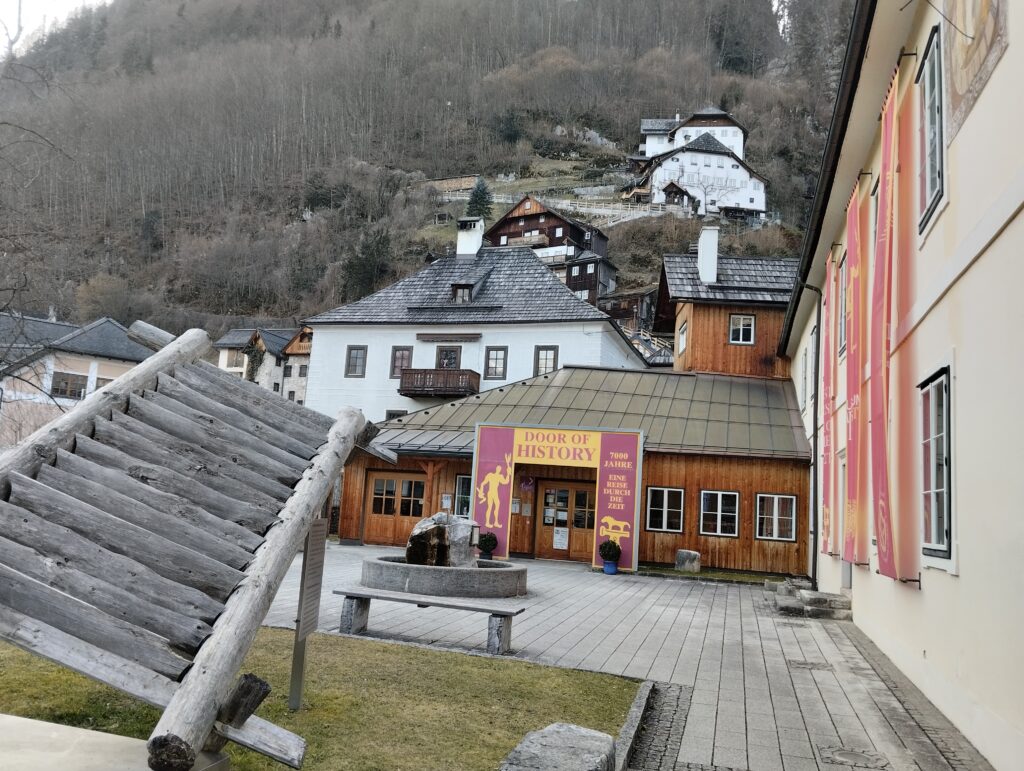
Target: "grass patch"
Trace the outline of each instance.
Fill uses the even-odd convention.
[[[639,565],[639,571],[644,574],[661,575],[685,578],[718,580],[748,583],[762,585],[765,580],[783,581],[785,577],[772,574],[725,570],[703,569],[697,574],[678,571],[673,568],[662,565]]]
[[[545,667],[520,661],[488,658],[316,634],[308,638],[305,709],[293,714],[286,708],[293,632],[262,628],[243,669],[267,678],[273,689],[258,714],[307,738],[308,746],[305,769],[494,769],[527,732],[560,721],[580,724],[616,736],[638,688],[637,682],[610,675]],[[5,644],[0,644],[0,712],[147,739],[159,715],[158,711],[88,679]],[[284,768],[255,753],[229,744],[233,770],[247,771]]]

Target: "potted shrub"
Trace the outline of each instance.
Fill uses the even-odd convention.
[[[478,548],[481,553],[481,558],[489,560],[492,559],[492,552],[498,547],[498,540],[496,535],[492,532],[480,533],[478,544]]]
[[[603,561],[603,569],[605,574],[613,575],[618,572],[618,561],[621,555],[621,548],[617,542],[609,539],[601,543],[598,548],[599,554]]]

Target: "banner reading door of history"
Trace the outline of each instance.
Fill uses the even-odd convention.
[[[640,431],[609,431],[566,429],[555,427],[512,425],[478,425],[473,470],[473,518],[483,532],[493,532],[499,541],[494,557],[508,558],[513,482],[516,464],[593,468],[597,470],[595,510],[595,532],[592,565],[602,565],[597,550],[602,541],[615,540],[622,550],[619,566],[630,571],[637,568],[639,545],[639,514],[642,450],[642,436]]]

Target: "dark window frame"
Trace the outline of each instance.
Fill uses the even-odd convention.
[[[51,376],[51,384],[49,394],[55,398],[60,398],[78,401],[84,399],[88,391],[88,375],[83,375],[79,373],[73,373],[54,370]],[[61,378],[63,387],[58,389],[58,378]],[[71,387],[73,382],[77,386],[80,382],[80,389]]]
[[[925,513],[922,508],[922,554],[929,557],[947,560],[952,560],[953,529],[952,462],[952,412],[951,408],[952,386],[951,367],[945,366],[936,371],[917,386],[922,400],[926,391],[932,391],[938,382],[942,382],[943,410],[943,437],[944,469],[943,489],[945,526],[945,548],[936,548],[938,544],[925,545],[923,537],[924,531],[923,517]],[[922,452],[926,441],[932,441],[937,437],[934,433],[926,439],[923,434],[923,422],[918,426],[922,432],[919,437]],[[924,495],[935,494],[934,481],[931,490],[925,491],[922,476],[922,507]],[[924,457],[919,456],[918,461],[923,471]]]
[[[922,234],[927,228],[944,197],[945,189],[945,167],[944,148],[945,138],[944,107],[944,79],[940,28],[935,24],[929,35],[914,83],[919,87],[919,98],[918,102],[920,126],[919,170],[920,216],[918,227],[918,235]],[[935,159],[937,179],[936,188],[927,199],[928,132],[930,123],[925,122],[928,112],[927,96],[932,91],[926,91],[930,83],[935,95],[936,155]],[[927,74],[934,60],[938,64],[933,70],[935,81],[933,85]]]
[[[368,355],[368,347],[364,345],[348,345],[346,351],[344,378],[365,378],[366,374]],[[359,351],[362,351],[362,368],[361,372],[354,372],[352,354]]]
[[[402,370],[406,368],[411,368],[413,353],[413,346],[392,346],[391,353],[389,371],[389,379],[400,379]],[[396,355],[400,352],[408,351],[408,365],[396,371]]]
[[[292,376],[293,366],[289,364],[285,364],[283,368],[283,377],[287,378]]]
[[[507,379],[508,369],[508,346],[487,346],[485,349],[484,367],[483,380],[503,380]],[[490,374],[490,355],[492,351],[497,352],[502,352],[501,366],[501,370],[500,374]]]
[[[299,377],[304,378],[308,376],[308,365],[304,364],[299,365]]]
[[[534,377],[553,372],[558,369],[559,346],[555,345],[536,345],[534,353]],[[540,356],[542,351],[554,351],[553,360],[551,369],[541,372],[540,369]]]
[[[437,345],[435,353],[435,369],[449,369],[456,370],[461,369],[462,346],[444,345]],[[446,350],[453,350],[457,352],[455,366],[453,367],[443,367],[441,363],[442,359],[442,351]]]

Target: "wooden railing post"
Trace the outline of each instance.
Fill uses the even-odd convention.
[[[234,684],[234,679],[281,582],[302,542],[312,519],[317,515],[366,423],[362,413],[352,408],[343,408],[331,429],[327,440],[301,478],[279,515],[280,522],[270,529],[240,585],[227,600],[224,611],[214,623],[213,632],[198,652],[191,667],[167,705],[148,742],[150,768],[156,771],[188,771],[209,736],[220,711],[228,703]]]

